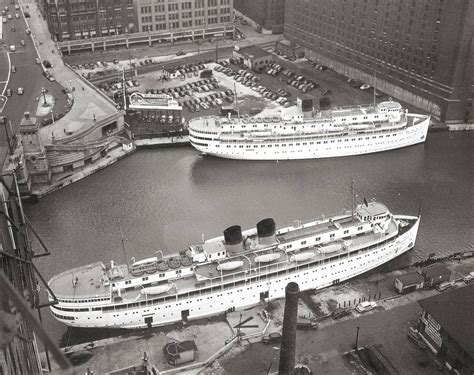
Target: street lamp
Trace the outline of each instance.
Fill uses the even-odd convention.
[[[44,101],[43,106],[47,106],[48,105],[47,103],[45,93],[46,95],[46,91],[44,87],[41,88],[41,93],[42,91]]]
[[[360,327],[359,326],[356,327],[357,329],[356,335],[355,348],[356,353],[358,350],[358,343],[359,331]]]

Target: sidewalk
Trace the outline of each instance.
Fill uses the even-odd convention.
[[[42,17],[36,3],[32,0],[19,0],[22,13],[28,4],[29,18],[24,18],[31,31],[31,35],[40,60],[42,61],[47,60],[51,63],[52,67],[47,70],[53,75],[60,85],[69,91],[74,102],[69,112],[62,118],[58,120],[53,124],[44,127],[40,129],[40,136],[43,144],[51,144],[53,133],[56,140],[60,139],[61,135],[67,134],[69,137],[78,131],[83,131],[88,128],[95,126],[94,119],[98,122],[104,119],[116,116],[121,116],[114,103],[72,71],[66,67],[51,38],[45,21]]]

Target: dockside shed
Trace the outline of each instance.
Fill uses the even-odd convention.
[[[425,280],[425,287],[433,287],[443,282],[450,280],[451,272],[447,267],[441,264],[434,264],[423,269],[422,269],[421,273]]]
[[[198,349],[194,341],[192,340],[186,340],[188,341],[176,342],[171,342],[167,344],[163,347],[163,352],[166,359],[168,363],[174,366],[189,362],[194,361],[195,357],[195,353]]]
[[[239,64],[255,71],[260,72],[264,70],[270,63],[275,62],[275,58],[271,53],[264,50],[255,46],[251,45],[251,46],[241,48],[236,45],[233,53],[233,57]]]
[[[425,280],[421,274],[417,272],[413,272],[405,274],[396,277],[394,282],[394,286],[397,292],[401,294],[405,294],[423,288]]]

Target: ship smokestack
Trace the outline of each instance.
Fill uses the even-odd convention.
[[[285,304],[283,324],[282,335],[282,341],[280,351],[279,370],[278,375],[289,375],[293,374],[295,366],[295,354],[296,332],[297,320],[298,302],[299,288],[298,284],[294,282],[290,282],[285,289]]]
[[[237,225],[234,225],[224,230],[224,241],[226,249],[228,253],[237,253],[243,251],[243,240],[242,236],[241,227]]]
[[[297,98],[297,104],[298,108],[303,114],[303,118],[308,118],[312,117],[313,109],[313,102],[312,98],[308,97],[306,98]]]
[[[263,245],[270,245],[276,243],[276,238],[275,234],[276,232],[274,219],[270,218],[266,218],[268,219],[264,219],[257,223],[258,244]]]
[[[323,116],[329,116],[331,112],[332,105],[331,98],[329,97],[322,97],[319,101],[320,110]]]

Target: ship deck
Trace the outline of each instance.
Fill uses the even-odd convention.
[[[102,262],[96,262],[98,263],[91,264],[66,271],[57,275],[50,280],[49,285],[53,291],[57,298],[75,298],[73,299],[99,297],[101,298],[110,297],[110,286],[103,282],[104,267]]]
[[[302,250],[304,252],[313,252],[311,259],[296,262],[291,261],[292,251],[286,252],[278,247],[278,242],[272,247],[262,250],[254,250],[243,252],[222,260],[204,264],[196,264],[193,276],[184,277],[170,280],[174,287],[167,292],[158,295],[148,296],[141,294],[141,286],[131,290],[121,290],[122,303],[130,303],[155,298],[162,298],[180,293],[194,292],[198,290],[216,286],[222,283],[235,282],[255,276],[259,276],[274,271],[287,270],[295,265],[302,266],[310,262],[327,260],[355,250],[361,249],[396,235],[397,231],[404,232],[407,228],[399,228],[393,220],[389,224],[387,232],[381,233],[370,232],[351,238],[351,242],[340,249],[330,253],[320,253],[317,246]],[[58,298],[67,298],[82,299],[82,302],[88,302],[87,298],[110,298],[110,286],[101,281],[104,273],[104,265],[100,262],[64,272],[54,277],[49,284]],[[293,234],[287,233],[283,235],[290,235],[292,240],[315,233],[315,228],[302,228]],[[243,265],[233,270],[219,270],[218,266],[224,262],[242,260]],[[258,256],[271,253],[276,253],[281,256],[272,262],[264,263],[259,263],[254,260]],[[128,271],[126,265],[119,265],[122,280],[134,277]],[[329,230],[332,222],[324,222],[316,231]],[[342,221],[342,225],[353,225],[350,219]],[[76,277],[78,283],[72,285]],[[104,300],[104,304],[109,303]]]

